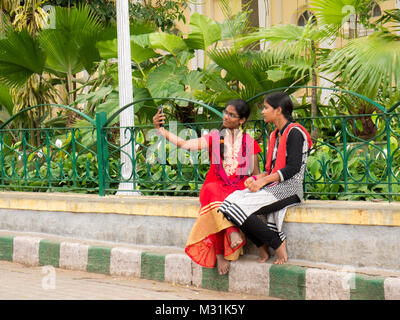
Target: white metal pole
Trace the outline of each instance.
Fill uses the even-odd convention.
[[[133,101],[132,74],[131,61],[130,36],[129,11],[129,0],[116,0],[118,51],[118,68],[119,90],[119,108],[122,108]],[[137,194],[133,192],[123,192],[129,190],[133,190],[134,186],[132,181],[133,175],[133,170],[132,161],[135,151],[132,147],[130,132],[130,131],[125,128],[134,126],[134,108],[132,106],[120,113],[120,130],[121,162],[122,165],[121,172],[123,179],[129,179],[129,182],[120,183],[118,194]]]
[[[258,0],[258,8],[259,24],[259,28],[262,29],[270,27],[270,0]],[[260,41],[260,49],[264,51],[267,45],[265,40],[261,40],[263,41]]]
[[[195,56],[191,61],[191,69],[196,71],[199,67],[201,70],[204,66],[204,50],[203,50],[197,49],[199,50],[195,50]],[[205,2],[201,2],[195,3],[197,2],[191,2],[189,5],[190,10],[190,14],[197,12],[200,14],[203,14],[204,8],[203,9],[204,3]]]
[[[396,9],[400,9],[400,0],[396,0],[395,3],[395,7]],[[400,35],[400,29],[398,32],[397,30],[397,35]],[[398,26],[400,26],[400,23],[398,23]]]

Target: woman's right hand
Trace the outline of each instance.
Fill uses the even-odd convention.
[[[158,110],[154,117],[153,118],[153,123],[155,128],[158,129],[162,126],[161,125],[165,123],[165,114],[161,112],[161,109],[158,109]]]
[[[251,184],[255,181],[253,177],[250,177],[246,179],[244,183],[244,186],[247,188],[249,188],[250,184]]]

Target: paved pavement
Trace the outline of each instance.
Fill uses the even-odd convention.
[[[29,267],[22,264],[5,261],[0,261],[0,300],[266,300],[275,298],[229,292],[219,292],[191,286],[180,285],[130,277],[119,277],[101,274],[67,270],[49,266]]]

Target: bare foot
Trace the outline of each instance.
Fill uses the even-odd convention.
[[[234,249],[241,245],[243,242],[243,240],[241,234],[238,232],[232,232],[230,235],[230,245],[232,249]]]
[[[262,263],[266,262],[269,258],[269,255],[267,249],[267,247],[264,243],[264,245],[258,248],[259,249],[259,253],[260,255],[258,259],[258,262]]]
[[[217,255],[217,266],[219,274],[222,275],[226,274],[229,270],[230,266],[230,261],[226,260],[223,255]]]
[[[288,258],[286,248],[286,238],[282,243],[275,251],[278,257],[274,263],[275,264],[284,264],[287,260]]]

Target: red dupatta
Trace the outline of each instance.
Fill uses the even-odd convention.
[[[311,138],[307,130],[301,125],[297,123],[292,123],[288,125],[280,139],[279,146],[278,145],[277,155],[274,167],[271,172],[272,157],[279,129],[275,129],[271,135],[269,140],[267,154],[267,159],[265,169],[268,175],[276,172],[281,169],[283,169],[286,165],[286,154],[287,138],[291,128],[293,127],[297,127],[303,131],[307,138],[308,150],[310,150],[312,143]]]

